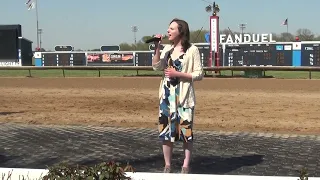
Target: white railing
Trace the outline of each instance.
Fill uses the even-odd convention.
[[[153,71],[153,70],[152,66],[0,66],[0,70],[28,70],[29,72],[30,77],[31,75],[31,70],[62,70],[63,75],[65,78],[65,70],[95,70],[99,71],[99,78],[100,76],[100,71],[103,70],[133,70],[137,71],[137,76],[139,73],[139,71]],[[268,71],[304,71],[309,72],[309,79],[311,79],[311,73],[314,72],[319,72],[320,70],[320,65],[319,67],[315,66],[221,66],[219,67],[205,67],[202,69],[206,72],[217,72],[229,70],[233,72],[234,71],[245,71],[256,70],[265,72]]]

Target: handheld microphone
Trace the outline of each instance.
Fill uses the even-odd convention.
[[[158,37],[153,37],[153,38],[146,40],[145,43],[147,43],[159,41],[162,39]]]

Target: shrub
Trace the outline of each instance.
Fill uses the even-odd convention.
[[[78,165],[74,166],[68,165],[66,163],[62,163],[58,165],[50,167],[48,167],[48,171],[49,171],[43,178],[43,180],[98,180],[130,180],[131,178],[125,176],[125,172],[134,172],[133,168],[128,164],[124,167],[119,164],[121,163],[117,163],[113,161],[109,161],[111,162],[106,162],[95,165],[90,167],[88,166],[82,166]]]
[[[308,180],[308,176],[307,169],[306,168],[302,168],[300,171],[300,175],[298,180]]]

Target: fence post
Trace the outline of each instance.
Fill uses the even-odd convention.
[[[309,70],[309,79],[311,79],[311,70]]]
[[[101,77],[101,72],[99,68],[98,73],[98,77]]]
[[[139,74],[139,70],[135,70],[137,71],[137,77]]]
[[[63,73],[63,77],[65,77],[65,71],[63,67],[62,69]]]
[[[31,69],[29,69],[29,77],[31,77]]]

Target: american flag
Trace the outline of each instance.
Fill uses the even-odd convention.
[[[35,2],[32,0],[28,0],[25,4],[27,5],[29,11],[30,10],[35,8]]]
[[[288,18],[281,24],[284,25],[288,25]]]

